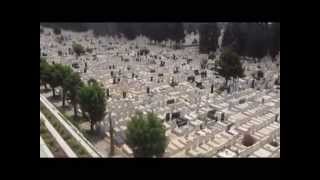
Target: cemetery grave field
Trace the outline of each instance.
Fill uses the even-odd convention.
[[[62,31],[62,35],[66,37],[62,44],[54,40],[55,33],[47,34],[51,29],[43,28],[45,33],[40,34],[40,47],[47,56],[48,63],[62,63],[70,66],[81,74],[81,79],[85,82],[92,78],[103,84],[108,93],[106,109],[111,115],[114,122],[115,140],[118,151],[122,151],[121,155],[126,157],[130,153],[130,149],[125,142],[125,132],[127,124],[136,111],[156,113],[163,122],[169,142],[165,155],[167,157],[221,157],[225,158],[232,157],[280,157],[280,91],[275,84],[280,75],[280,66],[278,66],[267,57],[260,62],[245,61],[243,57],[241,61],[245,71],[245,78],[230,79],[227,85],[231,90],[222,89],[225,83],[225,79],[219,75],[215,70],[208,67],[201,68],[201,60],[209,58],[207,54],[199,54],[198,49],[194,47],[187,47],[180,49],[172,49],[166,46],[150,45],[148,41],[142,37],[129,41],[123,38],[101,37],[94,37],[91,31],[79,33],[68,31]],[[109,129],[107,117],[103,122],[99,124],[100,130],[107,135],[94,143],[102,154],[107,154],[105,148],[101,148],[102,144],[106,147],[110,140],[108,135]],[[68,51],[72,46],[72,42],[76,42],[87,48],[92,48],[92,52],[77,57]],[[80,157],[89,155],[70,137],[68,142]],[[247,147],[242,144],[244,134],[249,134],[257,141],[252,145]],[[64,112],[70,120],[73,114],[72,108]],[[255,75],[259,69],[263,72],[263,78],[258,79]],[[279,143],[277,148],[269,148],[270,143],[275,142]],[[53,94],[49,91],[42,94],[48,98]],[[139,55],[140,50],[146,49],[150,52]],[[62,102],[52,102],[58,109]],[[45,108],[41,106],[42,112],[50,117]],[[215,63],[216,60],[208,59],[209,63]],[[52,118],[52,125],[58,126]],[[82,122],[76,125],[80,130]],[[189,38],[186,42],[193,43]]]

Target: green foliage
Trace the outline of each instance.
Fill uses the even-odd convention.
[[[48,78],[47,81],[51,88],[53,89],[59,86],[60,84],[59,79],[60,75],[58,70],[56,69],[54,65],[50,65],[48,66],[47,75],[48,75],[47,78]],[[53,91],[53,96],[55,96],[54,89]]]
[[[208,59],[214,60],[215,59],[215,55],[212,51],[210,54],[209,52]]]
[[[90,155],[78,141],[68,132],[65,128],[56,118],[40,101],[40,109],[41,111],[54,127],[75,153],[80,157],[90,157]]]
[[[151,113],[144,115],[140,112],[138,112],[127,125],[128,128],[126,132],[126,139],[127,143],[134,153],[134,157],[162,157],[164,153],[167,146],[167,139],[165,135],[165,129],[159,118],[155,114]]]
[[[271,141],[273,142],[270,142],[270,146],[271,145],[275,147],[278,147],[279,144],[275,141]]]
[[[79,93],[79,102],[83,112],[88,113],[90,120],[91,126],[91,130],[96,123],[97,122],[102,121],[105,116],[106,104],[105,91],[101,85],[95,81],[92,81],[94,82],[88,84],[81,87]]]
[[[81,79],[79,74],[77,73],[71,73],[65,80],[65,86],[66,92],[67,92],[74,107],[74,114],[76,118],[77,116],[77,110],[76,105],[78,104],[79,100],[79,93],[80,89],[83,85],[83,83]]]
[[[91,48],[86,48],[86,51],[91,54],[93,51],[93,49]]]
[[[142,48],[144,49],[140,49],[137,54],[140,55],[145,55],[149,54],[150,50],[146,48]]]
[[[59,35],[61,34],[61,29],[56,27],[53,29],[54,34]]]
[[[240,78],[244,76],[244,70],[240,61],[240,59],[238,55],[229,49],[225,49],[223,53],[222,53],[219,61],[218,62],[218,67],[219,65],[218,72],[218,73],[226,79],[227,82],[231,77],[235,78],[240,77]]]
[[[50,66],[47,62],[45,58],[40,57],[40,81],[44,84],[45,84],[49,83],[50,73]]]
[[[72,68],[68,66],[60,64],[56,64],[50,65],[45,61],[44,60],[40,60],[40,80],[45,83],[48,83],[51,87],[53,91],[53,95],[55,95],[53,89],[59,86],[61,86],[65,92],[65,87],[66,85],[65,80],[66,80],[68,76],[70,76],[72,72]],[[65,94],[62,95],[65,96]]]
[[[277,54],[280,49],[280,23],[274,23],[270,24],[264,23],[229,23],[225,31],[224,36],[222,43],[222,47],[227,47],[232,49],[240,55],[245,56],[261,58],[269,53],[273,56]]]
[[[256,141],[250,134],[245,134],[242,140],[242,143],[243,145],[248,147],[253,145]]]
[[[83,46],[82,45],[77,43],[73,43],[72,46],[73,50],[76,54],[78,56],[85,54],[85,50]]]
[[[207,23],[201,25],[199,31],[199,49],[200,53],[207,53],[211,51],[216,51],[216,50],[218,46],[218,38],[220,34],[220,31],[216,23]]]
[[[260,69],[257,73],[257,79],[259,80],[264,77],[264,74]]]
[[[279,50],[280,52],[280,23],[272,23],[270,28],[271,30],[270,41],[271,39],[270,48],[270,53],[273,57],[274,56],[278,53]]]
[[[55,64],[54,67],[58,73],[57,82],[58,80],[59,86],[61,86],[63,91],[61,92],[63,93],[62,95],[63,107],[65,104],[66,88],[66,86],[68,86],[69,81],[66,81],[70,75],[71,75],[73,71],[71,67],[66,65],[59,64]]]

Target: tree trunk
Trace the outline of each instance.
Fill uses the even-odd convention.
[[[109,113],[109,126],[110,140],[110,154],[108,155],[113,156],[114,156],[114,146],[113,131],[113,126],[111,117],[111,113]]]
[[[55,88],[52,88],[53,97],[55,97]]]
[[[90,128],[91,132],[93,132],[93,128],[94,126],[93,121],[90,121]]]
[[[86,119],[88,119],[88,117],[86,115],[84,109],[83,111],[83,107],[82,109],[80,105],[80,107],[82,112],[82,116]]]
[[[73,103],[74,109],[74,117],[76,120],[77,116],[77,104],[75,103]]]
[[[48,89],[47,84],[48,83],[44,83],[44,87],[46,91]]]
[[[65,107],[65,91],[62,87],[62,106]]]

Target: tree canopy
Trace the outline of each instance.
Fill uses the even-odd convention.
[[[76,109],[78,102],[79,104],[79,93],[80,89],[83,85],[83,83],[80,77],[79,73],[74,72],[68,76],[65,81],[65,88],[70,98],[72,105],[73,103],[74,111],[74,116],[76,119],[77,115],[77,107]]]
[[[40,80],[43,85],[47,85],[45,84],[49,83],[50,73],[51,69],[50,71],[50,66],[47,62],[45,58],[41,57],[40,58]]]
[[[208,53],[211,51],[215,52],[218,46],[218,38],[220,35],[220,31],[216,23],[205,23],[207,24],[202,24],[200,25],[199,34],[199,52],[202,53]]]
[[[167,139],[165,135],[165,129],[163,125],[159,119],[155,114],[151,113],[147,113],[147,115],[144,115],[140,112],[138,112],[127,125],[126,137],[126,141],[129,146],[133,152],[135,157],[162,157],[164,153],[167,146]]]
[[[235,78],[244,76],[244,70],[240,61],[240,59],[238,55],[230,49],[225,49],[221,55],[221,56],[218,62],[218,73],[226,79],[226,84],[231,77]]]
[[[226,28],[222,42],[222,46],[227,48],[231,48],[241,56],[247,56],[252,57],[261,58],[267,55],[268,53],[274,56],[280,51],[280,23],[270,23],[272,24],[264,23],[229,23]]]
[[[103,120],[105,116],[106,106],[105,90],[103,89],[102,85],[98,83],[96,81],[92,83],[90,83],[81,87],[79,93],[79,102],[83,112],[88,114],[89,119],[91,124],[91,130],[93,130],[95,124]]]
[[[76,54],[78,56],[85,54],[85,50],[83,46],[82,45],[77,43],[73,43],[72,46],[73,50]]]
[[[61,34],[61,29],[57,27],[56,26],[53,30],[54,34],[59,35]]]

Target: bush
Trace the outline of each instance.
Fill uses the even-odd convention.
[[[278,147],[278,143],[276,141],[272,141],[271,143],[270,141],[270,145],[275,146],[273,147]]]
[[[54,34],[58,35],[61,34],[61,29],[57,28],[54,28],[53,30]]]
[[[93,49],[91,48],[87,48],[86,51],[91,54],[93,51]]]
[[[243,138],[242,143],[243,145],[248,147],[253,145],[256,141],[250,134],[245,134]]]
[[[148,113],[146,116],[141,113],[137,113],[128,123],[126,133],[126,142],[133,152],[135,157],[162,157],[165,152],[168,143],[167,138],[165,135],[165,128],[161,122],[161,121],[156,115],[152,113]]]
[[[225,86],[220,86],[218,89],[218,91],[222,92],[227,89],[226,88]]]
[[[280,77],[278,77],[275,82],[275,85],[280,85]]]
[[[138,55],[145,55],[149,54],[150,50],[145,48],[144,49],[140,49],[138,53]]]
[[[264,74],[260,69],[257,73],[257,79],[259,80],[264,77]]]
[[[214,53],[210,53],[208,56],[208,59],[213,59],[211,60],[215,59],[215,54]]]
[[[240,99],[239,102],[239,104],[241,104],[245,103],[246,100],[244,99]]]
[[[195,38],[192,42],[192,44],[197,44],[198,42]]]
[[[78,55],[76,56],[79,56],[86,53],[85,52],[85,51],[82,45],[80,44],[75,43],[71,46],[73,47],[73,51]]]

